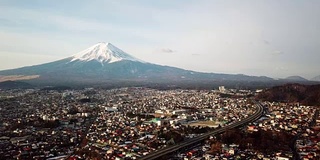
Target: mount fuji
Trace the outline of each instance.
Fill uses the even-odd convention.
[[[121,61],[126,60],[131,61],[142,62],[144,62],[128,54],[114,46],[110,43],[101,42],[91,47],[78,53],[73,56],[70,62],[79,61],[86,61],[86,62],[94,60],[99,62],[103,65],[105,63],[112,63]]]
[[[34,85],[97,85],[101,84],[118,85],[132,85],[136,83],[142,84],[149,83],[164,83],[199,82],[207,82],[238,81],[246,82],[261,81],[259,82],[273,81],[273,78],[265,77],[250,76],[239,74],[226,74],[204,73],[181,69],[175,67],[165,66],[149,63],[139,59],[121,50],[110,43],[101,42],[90,47],[78,53],[66,58],[54,62],[8,70],[0,71],[0,77],[13,77],[18,76],[20,81],[27,82]]]

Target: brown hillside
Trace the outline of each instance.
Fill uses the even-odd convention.
[[[264,91],[255,97],[259,100],[281,102],[285,102],[292,103],[297,102],[301,103],[305,105],[318,106],[320,105],[320,85],[311,85],[291,84],[285,84],[287,85],[278,86],[268,89]]]

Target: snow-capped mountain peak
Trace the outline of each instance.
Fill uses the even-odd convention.
[[[77,61],[90,61],[95,60],[101,63],[112,63],[117,62],[123,60],[137,61],[142,62],[142,61],[128,54],[116,47],[110,43],[100,42],[72,56],[72,58],[70,62]]]

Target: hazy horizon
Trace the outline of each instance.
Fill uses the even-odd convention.
[[[246,0],[242,1],[195,1],[191,0],[183,1],[125,1],[49,1],[14,1],[5,0],[0,3],[0,43],[0,70],[9,69],[45,63],[69,57],[99,42],[109,42],[126,52],[142,60],[153,63],[172,66],[195,71],[218,73],[254,75],[259,76],[268,76],[274,78],[284,78],[290,76],[298,75],[308,79],[320,75],[320,53],[320,20],[318,16],[320,12],[320,1],[279,1],[275,0],[263,1]]]

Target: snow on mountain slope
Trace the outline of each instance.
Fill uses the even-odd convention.
[[[313,81],[320,81],[320,75],[318,76],[317,76],[311,79]]]
[[[70,62],[77,61],[88,61],[95,60],[101,63],[112,63],[124,60],[128,60],[133,61],[144,62],[128,54],[116,47],[110,43],[101,42],[101,43],[96,44],[76,54],[71,57],[72,58]]]

